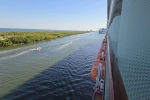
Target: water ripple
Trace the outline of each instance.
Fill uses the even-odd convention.
[[[91,100],[93,91],[93,87],[95,82],[91,79],[89,73],[91,69],[92,64],[95,58],[100,46],[100,43],[91,43],[87,45],[75,52],[70,55],[51,67],[45,70],[32,79],[27,82],[23,85],[18,87],[2,98],[0,99],[5,100]]]

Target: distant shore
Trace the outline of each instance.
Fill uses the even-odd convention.
[[[61,38],[67,36],[73,35],[86,33],[88,31],[65,31],[67,32],[61,31],[63,32],[59,31],[57,31],[51,32],[53,31],[48,32],[44,32],[43,30],[43,32],[39,31],[40,32],[0,32],[0,47],[4,47],[9,46],[20,44],[27,44],[35,42],[50,40],[58,38]]]

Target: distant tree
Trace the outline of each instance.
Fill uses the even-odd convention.
[[[0,32],[1,39],[2,38],[4,38],[0,40],[0,45],[1,47],[8,46],[15,44],[19,44],[22,43],[26,44],[38,41],[49,40],[63,37],[73,35],[85,33],[85,31],[77,31],[71,32],[65,31],[67,32],[62,31],[64,32]]]

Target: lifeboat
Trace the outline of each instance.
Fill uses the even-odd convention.
[[[105,65],[106,67],[105,60],[106,55],[105,57],[106,51],[106,43],[107,43],[106,39],[103,39],[100,49],[94,62],[90,73],[92,79],[96,81],[95,88],[94,86],[94,91],[93,100],[97,100],[96,99],[98,96],[99,100],[103,100],[104,96],[103,97],[104,92],[105,78]]]
[[[96,58],[96,60],[95,60],[91,70],[90,74],[92,78],[92,79],[96,81],[96,79],[98,72],[98,67],[101,62],[102,66],[101,73],[102,73],[101,77],[104,79],[105,65],[105,59],[106,49],[105,42],[106,44],[105,40],[105,38],[102,42],[102,44]]]

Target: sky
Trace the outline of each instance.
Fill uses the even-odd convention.
[[[16,28],[35,29],[44,29],[63,30],[96,30],[99,28],[104,28],[106,27],[107,17],[107,0],[0,0],[0,28]]]

